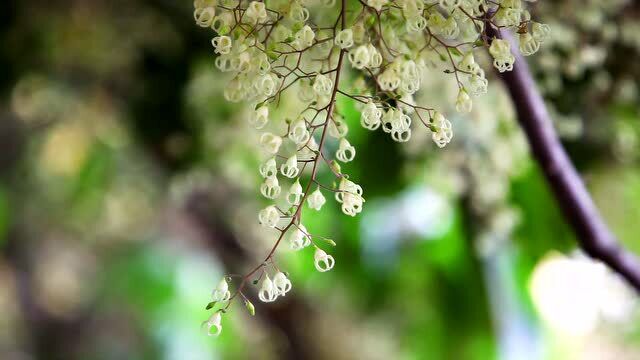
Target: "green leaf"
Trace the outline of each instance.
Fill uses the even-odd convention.
[[[206,310],[208,310],[214,307],[216,303],[216,301],[211,301],[213,302],[208,303],[206,307]]]

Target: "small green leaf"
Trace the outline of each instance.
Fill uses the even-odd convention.
[[[211,301],[213,302],[208,303],[206,307],[206,310],[208,310],[214,307],[216,303],[216,301]]]

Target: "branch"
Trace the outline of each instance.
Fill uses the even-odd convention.
[[[488,25],[487,30],[488,35],[507,39],[511,44],[516,59],[513,71],[499,74],[507,88],[516,110],[518,120],[527,137],[534,157],[539,164],[567,220],[575,232],[582,249],[592,257],[600,260],[627,280],[636,290],[640,293],[640,262],[637,257],[621,248],[617,240],[601,217],[583,182],[562,146],[556,134],[542,98],[536,87],[525,60],[517,50],[517,45],[512,35],[506,33],[501,36],[500,31]]]
[[[225,210],[219,205],[228,203],[223,196],[217,196],[212,192],[205,190],[195,190],[187,196],[182,212],[187,223],[181,225],[188,225],[193,227],[204,241],[206,246],[220,258],[226,270],[230,273],[237,272],[244,267],[246,263],[254,262],[255,258],[240,243],[235,235],[219,216]],[[310,319],[315,318],[316,312],[305,299],[297,294],[290,293],[276,304],[259,307],[256,316],[271,330],[280,330],[282,344],[277,349],[277,357],[283,359],[319,359],[315,348],[309,346],[305,327],[301,327],[299,321],[300,314],[304,314]],[[254,304],[262,304],[257,297],[257,293],[252,288],[244,292]]]

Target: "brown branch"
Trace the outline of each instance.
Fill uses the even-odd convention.
[[[223,194],[215,196],[215,192],[206,190],[195,190],[187,196],[183,209],[185,224],[181,224],[182,229],[177,229],[180,233],[184,233],[186,225],[192,227],[202,239],[207,247],[219,257],[228,273],[239,273],[247,264],[255,261],[253,255],[244,248],[228,225],[223,222],[219,215],[224,212],[224,206],[219,205],[228,203]],[[300,322],[301,315],[310,321],[318,315],[311,305],[299,293],[290,293],[273,304],[264,305],[258,300],[257,293],[253,286],[243,292],[257,307],[256,316],[270,331],[278,345],[275,350],[279,359],[318,359],[322,357],[318,355],[316,348],[309,346],[308,327]],[[251,354],[258,354],[256,349],[249,349]]]
[[[560,142],[556,134],[542,97],[536,88],[534,81],[523,56],[517,51],[518,47],[512,35],[501,32],[488,25],[487,32],[490,37],[496,36],[510,41],[516,59],[513,71],[499,74],[511,97],[516,111],[518,120],[527,137],[531,150],[556,198],[564,215],[576,234],[580,246],[590,256],[603,262],[627,280],[636,290],[640,293],[640,262],[636,256],[624,250],[601,217],[583,182]]]

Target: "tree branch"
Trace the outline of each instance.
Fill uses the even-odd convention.
[[[496,36],[510,41],[516,59],[513,71],[499,74],[507,88],[516,110],[518,120],[527,137],[531,150],[556,198],[564,215],[576,234],[580,245],[590,256],[603,262],[622,276],[640,293],[640,262],[637,257],[621,248],[616,238],[602,219],[585,186],[555,133],[550,117],[543,100],[536,86],[525,60],[518,51],[518,47],[512,35],[501,32],[488,25],[487,32],[489,36]]]

